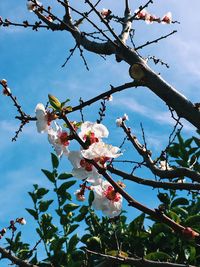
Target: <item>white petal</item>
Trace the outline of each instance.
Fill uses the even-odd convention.
[[[46,113],[46,111],[44,105],[42,103],[38,103],[36,106],[35,111],[37,120],[38,119],[40,119],[45,117]]]
[[[100,157],[116,158],[123,154],[122,153],[118,153],[120,149],[117,147],[103,143],[104,142],[99,142],[95,143],[92,143],[94,144],[90,145],[89,149],[85,150],[82,150],[81,153],[83,157],[88,159],[92,159]]]
[[[80,138],[84,139],[85,134],[89,134],[87,133],[92,132],[96,135],[94,136],[98,138],[108,137],[109,133],[106,127],[102,124],[94,123],[88,121],[84,122],[81,126],[81,132],[79,134]]]
[[[74,168],[79,168],[81,167],[80,162],[82,158],[81,153],[81,151],[70,151],[68,157],[69,161],[70,161]]]
[[[43,133],[48,131],[49,127],[46,121],[47,120],[39,119],[41,120],[37,120],[36,123],[37,130],[39,133]]]

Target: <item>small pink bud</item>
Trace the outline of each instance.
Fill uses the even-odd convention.
[[[161,20],[162,23],[166,24],[170,24],[172,21],[172,16],[171,12],[167,12],[169,13],[165,14]]]
[[[82,191],[84,190],[77,190],[75,193],[77,201],[81,201],[81,202],[85,201],[85,197],[83,192]]]
[[[7,80],[3,79],[2,78],[1,83],[4,87],[5,86],[7,85]]]
[[[12,93],[11,92],[10,88],[6,87],[4,88],[2,93],[4,94],[2,95],[8,96]]]
[[[102,17],[106,18],[107,17],[112,13],[111,10],[107,9],[103,9],[100,13],[101,13]]]
[[[16,221],[17,222],[22,225],[25,225],[26,224],[26,220],[22,217],[23,218],[17,218]]]

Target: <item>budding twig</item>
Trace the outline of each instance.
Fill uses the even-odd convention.
[[[166,35],[162,36],[161,37],[156,39],[152,41],[148,41],[144,44],[135,48],[136,51],[145,47],[146,46],[150,45],[151,44],[159,42],[161,40],[165,39],[170,36],[176,33],[178,31],[176,30],[175,30],[170,33]]]

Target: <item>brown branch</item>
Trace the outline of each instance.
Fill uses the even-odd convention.
[[[125,264],[129,264],[140,267],[196,267],[196,266],[185,264],[181,264],[166,262],[161,262],[149,260],[147,260],[143,258],[133,258],[125,257],[113,256],[93,251],[86,249],[86,251],[87,253],[99,256],[105,258],[107,261],[108,266],[112,263]]]
[[[71,6],[69,6],[69,8],[86,19],[91,25],[95,28],[108,40],[109,44],[109,46],[112,45],[114,49],[115,48],[119,46],[114,42],[107,36],[103,30],[102,30],[94,23],[83,13],[80,12],[76,9]],[[70,28],[74,29],[71,32],[69,28],[68,30],[72,33],[73,33],[73,37],[77,40],[77,42],[85,48],[84,43],[85,42],[81,42],[82,38],[85,35],[79,31],[78,28],[73,25],[70,25]],[[100,44],[99,43],[92,42],[87,39],[85,40],[87,44],[87,45],[91,43],[90,42],[94,44],[95,43],[96,46],[100,46]],[[65,6],[65,3],[59,0],[56,0],[60,3],[64,6]],[[108,54],[106,53],[100,52],[101,55],[102,54]],[[99,53],[99,52],[96,51],[96,53]],[[87,51],[88,49],[86,47]],[[93,51],[91,50],[89,50],[89,51]],[[115,51],[111,52],[114,53],[114,52]],[[69,25],[68,23],[67,25]],[[64,24],[65,26],[65,23]]]
[[[94,103],[109,96],[114,94],[115,93],[122,91],[129,88],[135,87],[142,86],[142,83],[134,81],[135,82],[126,83],[117,87],[115,87],[111,86],[111,89],[88,100],[84,102],[83,100],[81,104],[74,107],[73,107],[71,112],[78,110],[87,106],[89,106]]]
[[[134,81],[132,82],[126,83],[117,87],[115,87],[111,86],[111,89],[92,98],[86,101],[84,101],[82,100],[80,104],[76,106],[72,107],[72,109],[71,111],[67,111],[66,114],[71,113],[78,110],[82,109],[87,106],[89,106],[96,102],[100,100],[108,97],[113,94],[124,90],[130,88],[142,86],[142,84],[143,83]],[[32,121],[36,121],[36,117],[30,117],[29,115],[25,115],[27,116],[27,120]],[[16,116],[17,119],[22,120],[25,118],[22,116]]]
[[[89,40],[77,27],[65,23],[50,12],[47,11],[49,10],[41,9],[51,15],[62,24],[57,27],[61,27],[60,30],[65,30],[70,32],[78,44],[83,46],[87,50],[94,53],[99,54],[103,54],[108,55],[115,54],[130,65],[136,64],[140,64],[144,72],[144,85],[146,86],[168,105],[176,111],[178,117],[183,117],[191,123],[196,127],[200,129],[200,111],[196,108],[194,104],[189,101],[186,97],[181,94],[165,81],[156,73],[148,67],[144,60],[138,55],[136,51],[124,45],[122,41],[118,37],[110,27],[106,21],[101,18],[102,22],[106,25],[109,30],[116,38],[117,42],[113,41],[86,16],[85,17],[93,26],[101,32],[101,33],[108,41],[104,43],[99,43]],[[41,16],[42,20],[54,29],[54,25],[50,24],[44,16]],[[84,14],[71,7],[70,8],[79,14],[84,17]],[[39,12],[40,13],[37,9],[33,12],[40,16]],[[60,3],[65,4],[61,0],[56,0]],[[97,10],[98,16],[101,16]],[[85,1],[88,3],[91,1]]]
[[[187,191],[194,190],[200,190],[200,183],[196,184],[192,183],[180,183],[166,182],[156,181],[144,178],[139,177],[122,171],[115,168],[110,165],[106,167],[108,171],[121,177],[123,177],[123,179],[132,181],[142,185],[145,185],[150,186],[154,188],[162,188],[168,190],[166,189],[181,190],[189,190]]]
[[[175,30],[170,33],[166,35],[160,37],[152,41],[148,41],[144,44],[135,48],[136,51],[145,47],[151,44],[159,42],[161,40],[165,39],[170,36],[178,32],[176,31],[178,30]]]
[[[124,131],[128,137],[130,141],[133,145],[134,147],[137,151],[143,158],[147,165],[147,166],[153,173],[161,178],[166,178],[171,179],[183,176],[185,176],[193,180],[194,181],[200,182],[200,175],[199,173],[188,168],[180,167],[175,168],[168,170],[163,170],[157,167],[152,159],[149,151],[145,149],[143,145],[141,145],[136,136],[132,135],[130,128],[127,128],[125,124],[123,122],[121,126]]]
[[[97,11],[95,7],[89,0],[85,0],[86,4],[87,2],[88,4],[94,11],[100,19],[104,25],[108,28],[109,32],[112,34],[116,41],[116,42],[120,44],[120,46],[125,47],[126,47],[122,41],[113,30],[107,21],[101,16],[100,12]]]
[[[67,23],[72,23],[72,18],[70,13],[69,2],[68,0],[64,0],[65,6],[65,15],[63,19],[64,22]]]
[[[129,0],[125,0],[125,6],[124,17],[121,21],[122,25],[122,31],[120,35],[119,34],[119,39],[125,44],[129,37],[129,35],[131,30],[132,24],[130,20],[131,16],[131,11],[129,7]]]
[[[38,28],[46,28],[48,30],[50,29],[48,25],[44,25],[40,23],[42,23],[41,21],[37,21],[33,24],[29,24],[29,22],[28,21],[24,21],[23,23],[10,22],[12,21],[5,19],[4,21],[2,20],[1,19],[0,26],[6,27],[13,26],[28,28],[32,28],[32,29],[37,31]]]
[[[3,257],[8,259],[13,263],[19,266],[20,267],[39,267],[36,265],[34,265],[22,260],[15,256],[11,254],[5,249],[1,247],[0,248],[0,253],[1,253]]]

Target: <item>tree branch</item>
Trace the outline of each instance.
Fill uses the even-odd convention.
[[[3,257],[8,259],[13,263],[19,266],[20,267],[39,267],[36,265],[34,265],[22,260],[11,254],[5,249],[1,247],[0,248],[0,253],[1,253]]]
[[[124,131],[128,137],[130,141],[133,145],[134,147],[137,151],[143,158],[147,165],[147,166],[153,173],[161,178],[166,178],[170,179],[184,176],[188,177],[194,181],[200,182],[200,175],[199,173],[188,168],[180,167],[175,168],[168,170],[169,169],[163,170],[157,167],[151,157],[150,153],[144,146],[140,144],[136,136],[132,135],[131,132],[130,128],[127,128],[123,121],[121,126]]]
[[[194,190],[200,190],[200,184],[186,183],[180,183],[166,182],[156,181],[144,178],[139,177],[131,174],[129,174],[113,167],[109,165],[108,164],[107,169],[108,171],[121,177],[123,177],[123,179],[132,181],[142,185],[145,185],[150,186],[154,188],[162,188],[168,190],[166,189],[181,190],[189,190],[187,191]]]
[[[129,264],[140,267],[196,267],[196,266],[185,264],[181,264],[165,262],[159,262],[148,260],[141,258],[137,258],[121,257],[117,256],[119,257],[104,254],[86,249],[86,251],[87,253],[95,255],[100,256],[108,260],[107,262],[108,266],[112,263],[125,264]]]

